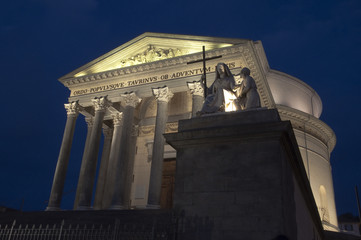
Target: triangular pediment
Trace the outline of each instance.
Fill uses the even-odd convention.
[[[130,66],[142,64],[195,53],[202,51],[202,46],[205,46],[206,50],[211,50],[230,46],[241,43],[246,40],[238,39],[221,38],[198,36],[181,35],[175,34],[151,33],[145,33],[124,44],[83,66],[60,78],[60,80],[68,78],[80,77],[91,74],[98,73]]]

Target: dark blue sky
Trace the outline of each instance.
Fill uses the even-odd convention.
[[[323,112],[320,118],[336,132],[337,144],[331,156],[338,214],[346,212],[357,212],[354,190],[356,183],[361,189],[361,160],[359,152],[361,148],[361,93],[361,0],[327,1],[242,1],[238,0],[220,1],[180,1],[158,0],[150,1],[48,0],[18,0],[3,2],[0,11],[0,94],[2,101],[0,160],[0,204],[19,209],[24,198],[24,210],[44,210],[48,199],[66,118],[64,105],[70,92],[56,79],[145,32],[156,32],[252,39],[262,41],[271,67],[299,78],[315,89],[323,101]],[[85,137],[85,124],[80,117],[76,129],[62,207],[70,209],[73,202]]]

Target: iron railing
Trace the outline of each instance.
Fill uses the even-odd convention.
[[[66,224],[63,219],[60,224],[46,225],[17,225],[16,220],[10,225],[0,225],[0,239],[3,240],[121,240],[176,240],[176,235],[177,221],[169,221],[165,222],[154,220],[151,224],[131,223],[122,223],[117,219],[113,224],[105,225],[85,224],[81,225],[77,224],[77,225]]]

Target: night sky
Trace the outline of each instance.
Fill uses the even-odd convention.
[[[315,89],[323,101],[323,112],[320,118],[336,132],[337,144],[331,155],[331,160],[338,215],[349,211],[357,215],[354,185],[361,187],[361,158],[359,152],[361,148],[361,93],[361,0],[332,1],[248,1],[232,0],[224,1],[156,0],[152,1],[48,0],[17,0],[3,2],[0,9],[0,94],[2,101],[0,160],[0,205],[18,209],[23,205],[23,211],[46,209],[66,119],[65,104],[70,93],[57,79],[64,75],[145,32],[155,32],[233,38],[242,38],[262,41],[271,68],[297,77]],[[62,205],[65,210],[72,208],[86,134],[86,125],[82,116],[77,122]]]

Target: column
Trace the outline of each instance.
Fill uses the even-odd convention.
[[[111,144],[113,132],[113,128],[108,127],[104,125],[103,127],[103,131],[104,141],[102,154],[99,171],[97,181],[95,197],[94,202],[94,209],[98,209],[96,210],[102,209],[102,201],[104,193],[105,186],[107,174],[107,173],[110,151]]]
[[[189,82],[187,83],[188,87],[191,92],[192,96],[192,117],[195,117],[198,111],[201,111],[203,105],[204,99],[204,91],[203,84],[200,82],[202,81],[196,81],[192,82]]]
[[[84,170],[83,175],[79,176],[78,189],[79,187],[79,200],[77,208],[79,210],[86,210],[90,209],[93,189],[96,171],[97,160],[101,135],[102,125],[106,110],[111,104],[107,99],[107,97],[100,97],[92,100],[95,110],[95,114],[93,127],[89,141],[89,148],[85,155]]]
[[[137,136],[138,138],[139,132],[139,126],[133,124],[130,142],[130,146],[132,146],[130,149],[130,154],[128,158],[129,159],[128,166],[126,170],[127,171],[126,176],[125,186],[124,199],[124,206],[129,209],[131,206],[131,200],[130,202],[131,196],[131,192],[133,181],[134,167],[134,163],[136,152]]]
[[[48,205],[46,209],[48,211],[56,210],[60,210],[60,206],[62,198],[66,174],[69,160],[72,143],[75,127],[77,117],[79,112],[80,106],[77,101],[64,105],[66,109],[67,113],[67,119],[63,136],[62,142],[55,172],[52,187],[49,201]]]
[[[150,178],[148,197],[148,201],[147,208],[160,208],[161,182],[162,178],[163,162],[164,148],[165,140],[163,134],[165,131],[166,124],[168,117],[168,104],[169,100],[173,97],[173,93],[166,87],[162,87],[164,88],[153,89],[153,94],[157,101],[157,114],[156,119],[154,140],[153,147],[152,160]]]
[[[131,145],[132,141],[131,141],[133,125],[134,115],[134,110],[136,106],[140,103],[141,99],[133,92],[130,93],[124,94],[121,95],[122,101],[125,106],[123,124],[122,134],[121,134],[119,158],[116,159],[115,166],[114,170],[116,171],[115,178],[114,186],[114,190],[112,198],[111,209],[124,209],[125,201],[126,181],[128,172],[128,168],[132,154],[132,149],[136,147]]]
[[[115,170],[116,163],[116,159],[120,159],[120,144],[123,122],[123,113],[118,113],[113,115],[112,114],[113,120],[114,129],[113,132],[112,139],[110,151],[109,162],[108,164],[106,180],[104,192],[102,200],[102,209],[106,209],[110,207],[114,190],[115,176],[118,173]]]
[[[87,134],[84,148],[81,166],[78,183],[78,185],[76,193],[76,197],[75,197],[73,209],[76,210],[78,205],[79,197],[79,186],[81,186],[83,184],[79,182],[81,180],[80,177],[80,176],[84,175],[85,167],[86,166],[85,161],[86,163],[85,156],[89,149],[89,144],[94,121],[93,117],[86,117],[85,120],[87,124]]]

